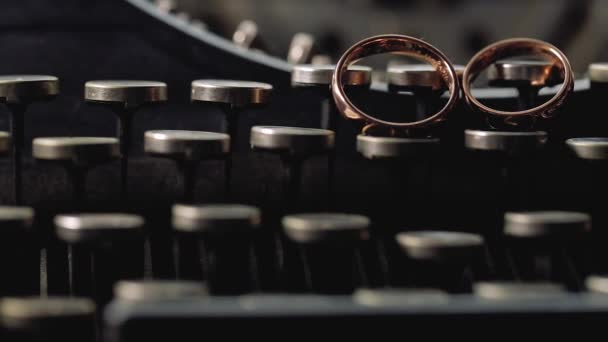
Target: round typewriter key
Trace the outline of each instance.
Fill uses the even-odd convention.
[[[411,267],[407,278],[411,285],[440,288],[450,292],[465,292],[470,290],[472,282],[472,270],[476,258],[480,258],[483,254],[484,240],[480,235],[460,232],[434,231],[416,231],[412,232],[403,232],[396,235],[396,239],[399,246],[406,255]]]
[[[293,87],[316,87],[323,88],[324,93],[331,94],[329,87],[331,84],[331,80],[335,69],[335,65],[324,65],[302,64],[294,65],[291,77],[291,82]],[[369,87],[371,83],[372,68],[366,66],[350,65],[344,75],[344,85],[349,87],[358,86]]]
[[[151,105],[167,101],[167,86],[164,82],[150,81],[128,80],[98,80],[86,82],[84,96],[86,101],[103,105],[108,107],[118,117],[117,128],[117,135],[120,141],[121,163],[121,194],[123,198],[126,198],[128,191],[128,162],[130,153],[132,124],[135,113],[144,105]]]
[[[585,286],[588,291],[596,293],[608,294],[608,277],[605,275],[591,275],[586,278],[585,282]]]
[[[324,154],[334,148],[334,133],[328,130],[320,129],[295,127],[273,126],[254,126],[251,130],[251,135],[250,142],[253,149],[279,153],[286,155],[305,157],[317,154]]]
[[[519,94],[518,101],[519,110],[523,110],[535,107],[537,103],[538,92],[544,87],[551,86],[558,84],[560,80],[553,63],[541,60],[498,60],[488,70],[488,80],[490,86],[499,87],[512,87],[516,88]]]
[[[588,67],[588,77],[590,81],[590,97],[585,101],[589,101],[590,108],[601,108],[604,104],[606,94],[608,91],[608,63],[604,62],[597,63],[591,63]],[[600,136],[604,134],[603,125],[601,124],[597,127],[587,127],[586,131],[592,136],[596,135]],[[591,128],[591,131],[588,130]]]
[[[505,214],[505,222],[504,231],[506,235],[514,237],[529,238],[552,236],[572,236],[590,231],[591,227],[591,216],[585,213],[558,211],[541,211],[539,212],[509,212]]]
[[[44,75],[4,75],[0,77],[0,98],[9,104],[15,104],[28,105],[34,102],[43,101],[55,97],[59,92],[59,81],[57,77]]]
[[[98,165],[116,160],[120,157],[119,144],[118,139],[109,137],[44,137],[33,139],[32,155],[36,159],[42,161],[57,163],[64,166],[70,177],[72,182],[75,204],[78,205],[85,197],[86,174],[92,168]]]
[[[567,295],[567,293],[561,285],[555,283],[539,282],[523,283],[525,282],[482,282],[474,284],[474,292],[477,297],[489,300],[522,300],[527,301],[531,300],[554,299],[554,298]]]
[[[175,160],[182,174],[183,184],[183,201],[190,202],[194,200],[194,196],[196,184],[196,174],[197,166],[201,161],[210,160],[223,159],[228,155],[230,147],[230,136],[222,133],[195,131],[171,130],[154,130],[145,132],[144,137],[144,149],[147,154],[158,157],[169,158]]]
[[[566,144],[574,153],[578,158],[586,160],[594,160],[601,161],[608,160],[608,138],[594,137],[587,138],[573,138],[566,140]]]
[[[0,296],[35,295],[39,294],[40,287],[39,245],[32,227],[34,219],[34,211],[31,207],[0,206],[0,229],[2,236],[0,239],[0,268],[5,276],[0,283]]]
[[[497,268],[506,270],[508,266],[508,261],[503,253],[502,240],[502,216],[505,211],[514,210],[530,210],[538,206],[540,193],[536,191],[541,160],[548,138],[547,133],[542,131],[520,132],[483,130],[465,130],[464,135],[465,148],[469,151],[470,161],[474,164],[475,180],[474,186],[479,187],[480,199],[471,209],[469,226],[474,227],[475,231],[483,232],[491,254]]]
[[[69,278],[70,295],[92,296],[98,303],[105,304],[112,298],[112,291],[114,283],[119,280],[130,279],[138,279],[143,276],[144,266],[143,232],[144,220],[139,215],[116,213],[84,213],[82,214],[66,214],[56,216],[54,220],[57,235],[59,239],[68,244]]]
[[[439,149],[440,139],[432,138],[413,138],[357,135],[357,151],[365,158],[374,163],[373,168],[383,172],[381,177],[386,179],[385,187],[377,186],[367,192],[378,201],[384,200],[379,207],[383,209],[373,217],[373,221],[384,228],[378,232],[378,237],[375,241],[378,249],[380,266],[384,284],[389,286],[394,282],[392,278],[398,277],[401,267],[392,264],[398,261],[401,253],[394,243],[395,230],[390,228],[404,225],[413,226],[424,223],[428,219],[427,210],[431,198],[433,162]],[[406,218],[402,214],[402,208],[408,208],[409,213]]]
[[[286,188],[285,188],[288,205],[295,206],[299,199],[302,171],[302,165],[305,160],[315,155],[324,155],[333,150],[335,133],[329,130],[297,127],[267,126],[254,126],[251,130],[250,142],[252,149],[262,151],[270,152],[279,154],[287,170]]]
[[[509,239],[509,251],[516,277],[523,280],[531,281],[548,280],[561,283],[573,290],[578,290],[582,288],[581,273],[586,273],[580,262],[584,238],[591,229],[591,219],[590,215],[578,212],[556,211],[537,211],[535,212],[507,212],[504,216],[504,233]]]
[[[120,281],[115,284],[114,289],[114,298],[119,300],[136,301],[176,300],[203,297],[208,296],[207,287],[199,282],[187,281],[163,280],[131,280],[129,281]]]
[[[292,71],[291,78],[292,87],[313,89],[320,94],[322,108],[321,113],[320,128],[336,131],[337,129],[338,112],[332,97],[330,86],[332,77],[335,69],[335,65],[322,65],[302,64],[300,65],[295,65]],[[351,65],[344,74],[344,85],[352,92],[367,90],[371,83],[371,79],[372,69],[365,66]]]
[[[313,156],[326,155],[334,148],[334,133],[328,130],[308,128],[272,126],[255,126],[251,128],[250,143],[253,150],[278,154],[282,161],[285,174],[283,181],[281,201],[274,205],[270,193],[265,194],[263,203],[264,207],[270,206],[269,210],[277,213],[277,217],[266,218],[271,227],[268,234],[272,235],[267,238],[269,246],[260,246],[261,255],[260,259],[267,260],[260,263],[265,266],[270,263],[277,263],[275,268],[277,281],[282,287],[286,287],[287,276],[285,266],[286,259],[293,259],[289,250],[285,250],[285,244],[279,223],[278,223],[281,213],[297,211],[301,204],[300,192],[301,188],[303,163]],[[268,255],[264,251],[275,251],[274,255]],[[331,182],[328,168],[328,187]],[[273,274],[264,278],[275,278]],[[328,164],[332,158],[328,156]],[[271,185],[266,185],[267,190]]]
[[[333,213],[311,213],[285,216],[282,220],[283,229],[288,238],[299,246],[303,277],[306,290],[318,293],[341,294],[352,293],[355,288],[368,285],[360,248],[363,242],[369,240],[369,232],[370,220],[364,216],[351,214]]]
[[[405,253],[412,259],[427,260],[435,260],[445,262],[455,262],[460,263],[462,260],[467,261],[474,256],[476,249],[483,247],[483,238],[475,234],[457,232],[435,231],[418,231],[416,232],[409,232],[399,233],[396,238],[398,243]]]
[[[415,99],[417,120],[422,120],[427,117],[428,113],[432,113],[436,111],[440,102],[440,96],[448,89],[440,75],[432,65],[428,64],[394,64],[387,67],[387,80],[390,90],[397,92],[404,91],[411,92]],[[454,65],[454,69],[456,73],[461,75],[464,70],[464,66],[458,65]]]
[[[577,166],[582,169],[579,179],[581,189],[584,189],[584,196],[578,196],[576,200],[577,204],[582,199],[589,198],[582,206],[593,216],[594,227],[604,227],[608,221],[608,215],[606,215],[606,206],[603,201],[598,200],[608,188],[608,181],[605,174],[608,170],[608,138],[600,137],[589,137],[587,138],[574,138],[566,140],[567,147],[573,152],[572,154],[581,161]],[[590,242],[595,266],[595,272],[608,272],[608,263],[604,260],[608,260],[608,251],[605,247],[605,242],[608,238],[608,232],[603,229],[596,229],[591,232]]]
[[[591,82],[592,82],[592,86],[600,86],[608,83],[608,63],[591,63],[588,67],[588,76]]]
[[[439,144],[439,139],[433,138],[410,138],[357,135],[357,151],[362,154],[365,158],[372,160],[401,160],[406,159],[408,160],[428,157],[437,151]]]
[[[138,107],[145,104],[152,103],[163,102],[167,100],[167,87],[165,83],[156,81],[122,80],[98,80],[85,82],[85,101],[98,102],[110,104],[118,104],[125,107]]]
[[[547,133],[542,131],[523,132],[499,131],[465,130],[465,147],[470,150],[477,151],[483,151],[504,153],[514,157],[528,154],[532,154],[540,150],[546,145],[547,139]]]
[[[201,162],[221,159],[225,160],[228,155],[230,147],[230,136],[222,133],[195,131],[169,130],[154,130],[145,132],[144,137],[144,150],[149,155],[164,158],[169,158],[174,160],[182,176],[183,194],[181,199],[183,203],[190,203],[194,201],[198,167]],[[173,242],[173,249],[179,249],[180,253],[188,255],[196,253],[194,242],[182,241],[181,246],[177,246],[179,238],[171,242],[172,231],[164,229],[156,230],[149,237],[150,249],[152,253],[153,267],[160,272],[169,271],[174,267],[181,276],[190,273],[176,263],[169,265],[167,255]],[[193,269],[194,274],[198,273],[200,269]],[[181,259],[187,259],[186,255]],[[180,261],[175,258],[174,262]]]
[[[255,105],[260,105],[267,104],[270,100],[270,96],[273,89],[272,85],[265,83],[247,81],[221,80],[201,79],[192,82],[192,87],[191,100],[194,101],[218,103],[226,104],[232,107],[240,108]]]
[[[372,307],[381,307],[379,308],[392,307],[398,308],[400,307],[423,306],[447,304],[449,296],[446,292],[436,289],[413,288],[409,289],[398,289],[386,288],[384,289],[358,289],[353,295],[355,302],[361,305]]]
[[[517,60],[500,60],[495,62],[488,70],[488,78],[491,84],[502,86],[509,86],[521,84],[540,87],[553,85],[559,81],[553,72],[554,64],[548,61],[538,60]]]
[[[95,305],[91,300],[82,298],[52,297],[47,298],[25,297],[10,297],[0,300],[0,321],[7,332],[7,341],[61,341],[72,342],[95,341]]]
[[[389,86],[412,88],[430,88],[435,91],[442,90],[446,88],[440,76],[432,65],[428,64],[392,64],[387,69],[387,77]]]
[[[191,85],[191,102],[204,102],[217,104],[224,114],[225,118],[225,132],[231,137],[230,156],[226,159],[225,176],[225,184],[227,196],[229,196],[231,189],[232,157],[236,150],[239,142],[238,125],[239,117],[246,108],[265,105],[269,103],[271,94],[273,90],[273,86],[269,84],[249,81],[221,80],[202,79],[193,81]]]
[[[199,241],[199,257],[195,259],[200,261],[200,266],[204,278],[208,283],[211,292],[215,294],[238,294],[250,292],[259,289],[259,283],[257,271],[257,259],[254,247],[254,236],[261,223],[261,213],[259,209],[250,206],[229,204],[201,205],[187,205],[179,204],[173,206],[173,227],[179,233],[187,236],[196,235]]]
[[[293,67],[291,78],[291,83],[293,88],[297,88],[299,92],[304,93],[312,91],[316,97],[320,99],[320,119],[319,128],[331,130],[337,134],[339,130],[338,127],[339,114],[332,97],[330,85],[335,68],[335,65],[324,65],[300,64]],[[344,75],[344,84],[348,89],[350,96],[360,96],[362,92],[367,91],[371,84],[372,69],[366,66],[352,65],[347,70]],[[335,167],[335,156],[333,153],[329,155],[328,164],[328,174],[333,176]],[[331,206],[332,202],[333,186],[332,179],[330,175],[330,183],[328,183],[328,200]]]
[[[59,82],[58,78],[54,76],[38,75],[8,75],[4,76],[0,76],[0,102],[4,102],[9,110],[10,132],[12,139],[12,145],[13,187],[15,204],[21,204],[22,200],[21,188],[22,184],[22,150],[24,143],[24,116],[29,106],[34,103],[47,101],[55,97],[59,92]]]

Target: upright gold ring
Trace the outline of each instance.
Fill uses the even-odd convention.
[[[371,37],[363,40],[350,47],[342,56],[336,66],[331,83],[332,93],[338,110],[345,118],[353,120],[362,120],[370,124],[374,124],[391,128],[400,128],[405,129],[426,127],[444,120],[458,100],[459,94],[459,82],[457,74],[452,64],[442,52],[430,44],[419,39],[403,35],[390,34]],[[353,104],[346,94],[344,88],[344,78],[349,66],[366,57],[384,53],[390,53],[408,56],[427,62],[433,66],[447,86],[449,94],[449,98],[446,104],[439,111],[424,119],[411,122],[402,122],[386,121],[368,114]]]
[[[564,53],[554,46],[546,42],[539,40],[527,38],[513,38],[496,42],[486,47],[477,53],[469,62],[466,67],[463,75],[462,84],[463,93],[467,103],[470,107],[492,116],[502,117],[506,119],[523,116],[548,118],[552,116],[557,109],[561,107],[568,96],[572,92],[574,85],[574,76],[569,62]],[[559,71],[564,81],[558,92],[548,101],[536,107],[519,111],[504,111],[491,108],[483,104],[473,96],[471,90],[473,81],[477,78],[482,71],[498,60],[510,57],[518,56],[516,55],[527,55],[542,56],[549,59]],[[553,77],[548,70],[547,78]]]

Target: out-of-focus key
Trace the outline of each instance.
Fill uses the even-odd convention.
[[[259,290],[260,286],[259,281],[257,255],[254,243],[254,239],[261,222],[261,214],[259,209],[250,206],[229,204],[199,205],[192,205],[178,204],[173,206],[172,217],[174,229],[185,238],[198,239],[198,257],[195,263],[201,270],[212,294],[240,294]]]
[[[111,110],[118,117],[117,126],[117,136],[120,142],[121,162],[121,196],[126,199],[128,192],[128,163],[132,138],[131,134],[134,116],[144,105],[147,106],[153,105],[167,101],[167,86],[164,82],[152,81],[130,80],[98,80],[86,82],[84,98],[88,102],[99,104]]]
[[[302,264],[303,278],[306,290],[317,293],[344,294],[352,293],[354,289],[363,286],[368,286],[366,272],[360,249],[363,242],[369,240],[369,232],[370,220],[364,216],[351,214],[331,213],[312,213],[285,216],[282,221],[284,232],[299,248],[300,259]]]
[[[22,186],[22,150],[25,143],[24,130],[24,116],[29,106],[34,103],[47,101],[56,97],[59,93],[59,81],[57,77],[44,75],[9,75],[5,76],[0,76],[0,103],[4,102],[9,110],[10,132],[12,139],[13,186],[14,204],[21,204],[22,200],[21,188]]]

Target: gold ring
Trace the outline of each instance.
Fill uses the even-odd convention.
[[[574,76],[569,62],[564,53],[554,46],[546,42],[540,40],[525,38],[514,38],[496,42],[479,51],[469,62],[466,67],[463,75],[462,84],[463,91],[467,104],[472,108],[480,111],[491,116],[503,117],[507,122],[515,117],[538,117],[547,118],[552,117],[555,111],[560,108],[573,89],[574,83]],[[548,101],[536,107],[519,111],[505,111],[494,109],[484,105],[473,96],[471,92],[471,84],[479,75],[485,69],[498,60],[515,56],[517,55],[540,55],[548,58],[560,72],[564,80],[562,85],[558,92]],[[548,71],[546,77],[550,78],[554,75]]]
[[[398,128],[405,129],[426,127],[445,120],[447,115],[458,101],[459,93],[459,82],[457,74],[452,64],[442,52],[433,46],[419,39],[403,35],[390,34],[367,38],[357,43],[347,50],[337,63],[333,76],[331,86],[334,99],[338,110],[345,118],[353,120],[362,120],[372,125],[383,126],[393,129]],[[433,66],[447,86],[449,93],[449,98],[446,104],[436,113],[422,120],[410,122],[396,122],[383,120],[368,114],[353,104],[347,96],[344,89],[344,79],[349,66],[366,57],[384,53],[390,53],[408,56],[427,62]]]

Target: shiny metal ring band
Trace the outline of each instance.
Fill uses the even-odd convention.
[[[362,120],[372,124],[394,128],[401,128],[406,129],[418,127],[425,127],[444,120],[458,100],[459,94],[459,81],[453,65],[443,53],[433,46],[419,39],[403,35],[390,34],[392,35],[382,35],[368,38],[357,43],[347,50],[337,63],[332,80],[332,92],[338,110],[345,118],[355,120]],[[384,53],[390,53],[408,56],[419,59],[432,65],[437,71],[448,88],[449,98],[446,104],[436,113],[422,120],[410,122],[396,122],[383,120],[368,114],[353,104],[347,96],[344,89],[344,76],[349,66],[366,57]]]
[[[550,44],[540,40],[525,38],[514,38],[497,42],[488,46],[477,53],[468,63],[463,74],[462,87],[467,104],[472,108],[492,116],[496,116],[508,118],[518,116],[526,116],[547,118],[552,116],[556,110],[560,108],[573,89],[574,83],[574,76],[569,62],[566,56],[557,48]],[[518,55],[525,55],[544,56],[558,68],[561,73],[564,80],[562,85],[558,92],[548,101],[536,107],[519,111],[504,111],[491,108],[483,104],[473,96],[471,90],[473,81],[478,77],[481,72],[498,60]]]

